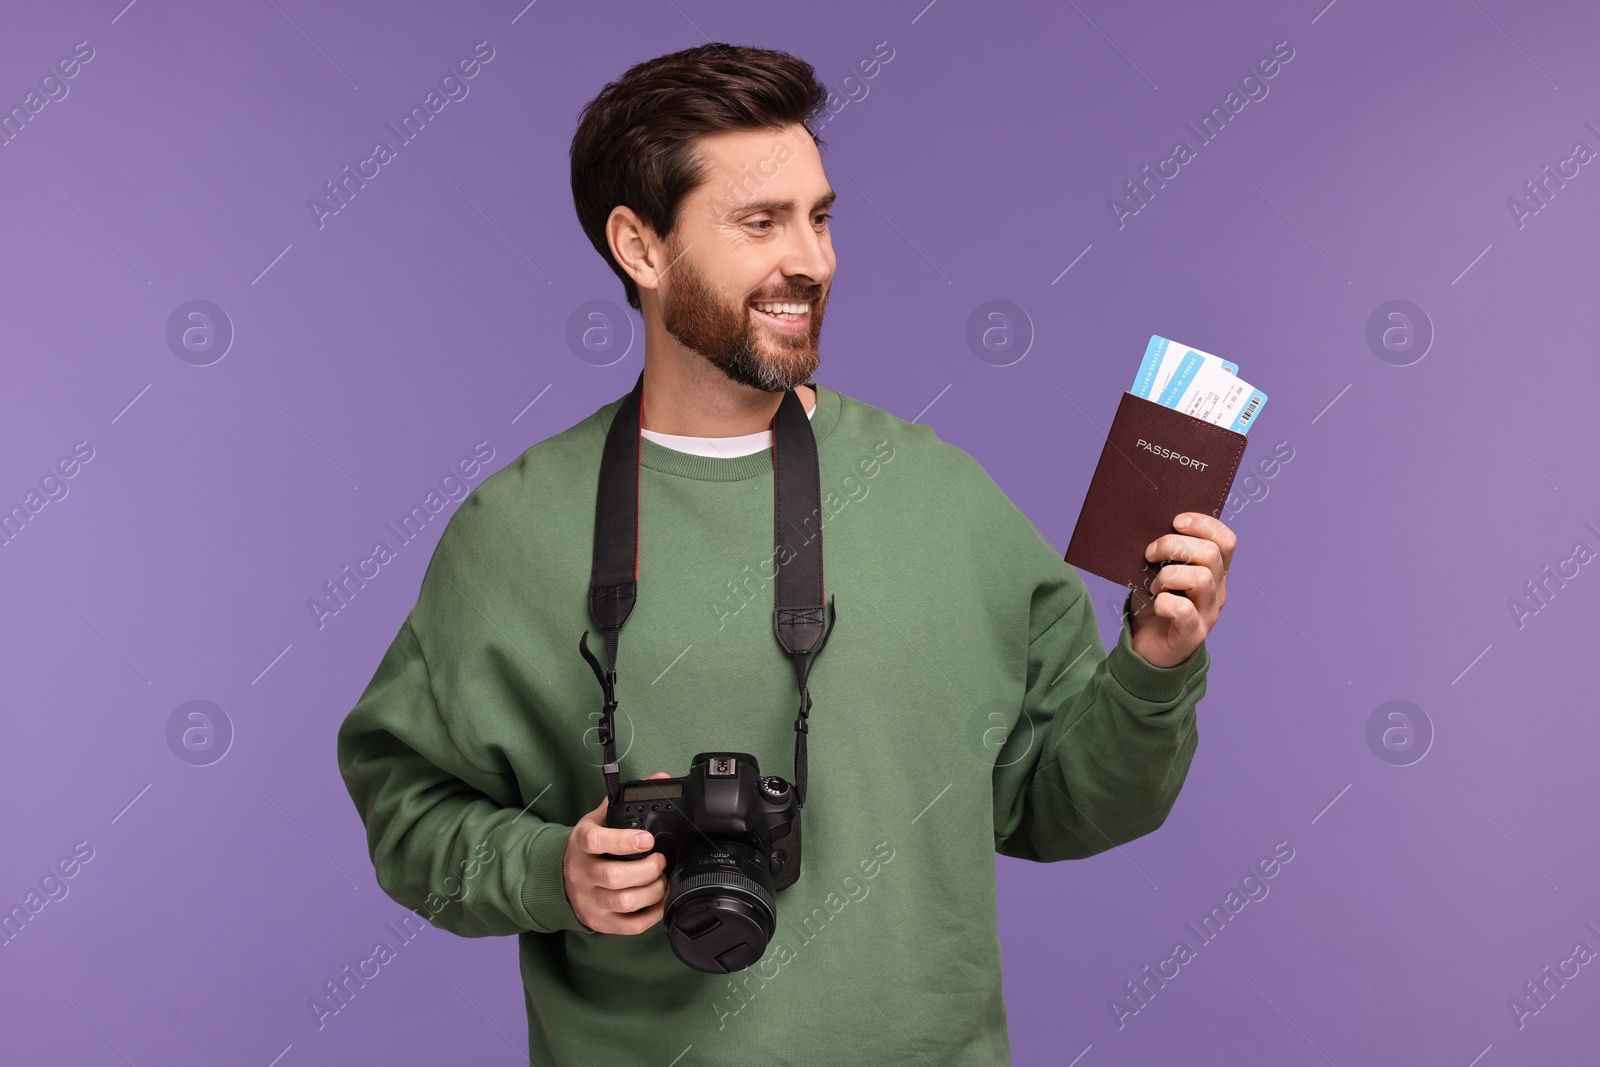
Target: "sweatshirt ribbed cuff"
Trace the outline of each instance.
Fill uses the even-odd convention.
[[[519,897],[532,930],[543,933],[551,933],[559,930],[588,931],[573,911],[565,891],[563,863],[566,844],[572,828],[552,823],[539,827],[525,848],[525,879]]]
[[[1112,675],[1123,688],[1136,698],[1153,703],[1169,703],[1176,699],[1193,677],[1206,671],[1209,666],[1209,655],[1204,639],[1185,661],[1170,667],[1159,667],[1146,660],[1131,648],[1131,592],[1123,605],[1121,629],[1117,643],[1108,655]]]

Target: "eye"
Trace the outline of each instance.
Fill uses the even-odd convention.
[[[773,225],[773,221],[769,219],[761,219],[747,222],[746,225],[753,226],[762,226],[769,227]]]
[[[816,217],[818,222],[824,222],[832,218],[833,216],[827,212]]]

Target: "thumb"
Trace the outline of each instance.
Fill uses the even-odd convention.
[[[652,779],[670,777],[670,775],[666,772],[661,772],[659,771],[649,776]]]

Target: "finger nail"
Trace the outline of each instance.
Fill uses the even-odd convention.
[[[635,840],[637,847],[642,848],[650,847],[653,843],[651,835],[647,833],[641,833],[636,835]]]
[[[1175,522],[1175,527],[1179,529],[1185,528],[1190,524],[1191,520],[1189,516],[1181,516]]]

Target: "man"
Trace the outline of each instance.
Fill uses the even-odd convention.
[[[1040,861],[1087,857],[1158,829],[1173,806],[1198,743],[1195,722],[1209,661],[1204,641],[1222,606],[1235,536],[1214,517],[1188,514],[1148,547],[1147,558],[1189,560],[1161,569],[1150,602],[1126,601],[1118,642],[1107,655],[1084,583],[970,456],[917,426],[816,383],[821,325],[836,265],[828,210],[835,198],[807,124],[827,98],[808,65],[782,53],[713,43],[636,65],[585,108],[571,149],[572,185],[580,222],[646,323],[639,507],[639,596],[620,651],[617,745],[623,779],[686,774],[697,751],[750,752],[766,773],[791,777],[797,679],[773,632],[773,417],[789,388],[802,401],[818,448],[828,595],[837,601],[837,629],[810,674],[809,778],[800,879],[777,895],[778,927],[759,962],[731,974],[706,974],[677,960],[662,929],[665,861],[609,859],[647,850],[649,835],[606,827],[596,680],[576,647],[586,628],[596,490],[602,447],[621,398],[524,453],[467,497],[442,534],[414,607],[338,735],[339,766],[364,822],[380,887],[459,936],[518,934],[532,1064],[1001,1064],[1010,1062],[995,911],[994,853]]]

